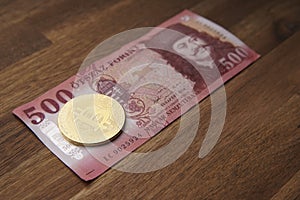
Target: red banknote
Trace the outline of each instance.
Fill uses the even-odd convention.
[[[13,111],[55,155],[80,177],[84,180],[91,180],[105,172],[109,168],[155,135],[208,95],[214,90],[233,77],[259,58],[259,55],[252,50],[236,37],[221,27],[210,21],[189,11],[185,10],[139,38],[123,46],[107,56],[93,62],[87,66],[80,69],[78,73],[36,99],[17,108]],[[109,143],[93,147],[76,146],[65,140],[58,127],[57,120],[59,111],[66,102],[80,94],[101,93],[112,97],[122,105],[126,113],[126,122],[119,137]]]

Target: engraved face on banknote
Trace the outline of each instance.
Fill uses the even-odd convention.
[[[213,66],[211,62],[213,61],[210,55],[211,51],[211,48],[206,42],[195,35],[189,35],[191,36],[186,36],[176,41],[172,46],[175,51],[179,54],[187,58],[196,62],[196,63],[205,67],[213,68]]]
[[[156,52],[181,74],[195,83],[194,89],[196,93],[204,90],[206,86],[216,81],[219,77],[231,70],[218,61],[227,56],[230,52],[234,52],[236,47],[231,43],[224,41],[217,37],[211,35],[204,31],[199,31],[186,25],[178,23],[168,27],[154,36],[144,44]]]

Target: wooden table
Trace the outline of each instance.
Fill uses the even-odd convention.
[[[186,0],[150,1],[116,0],[106,1],[54,0],[46,1],[26,0],[1,0],[0,5],[0,27],[1,109],[0,199],[151,199],[286,199],[291,200],[300,198],[300,61],[300,36],[299,31],[300,5],[298,0],[251,1],[231,0]],[[11,113],[13,109],[32,100],[63,81],[75,73],[88,52],[105,39],[120,32],[137,27],[156,26],[184,9],[189,9],[216,22],[233,33],[261,55],[260,59],[225,85],[227,97],[227,112],[225,126],[217,144],[209,155],[202,159],[197,156],[210,120],[210,97],[199,103],[201,118],[198,134],[186,152],[175,162],[164,168],[153,172],[137,174],[123,172],[112,169],[91,182],[82,181],[45,147],[29,129]],[[179,124],[178,120],[140,148],[137,152],[148,152],[167,144],[174,136],[173,130],[178,128]],[[195,108],[186,113],[190,116],[196,115]]]

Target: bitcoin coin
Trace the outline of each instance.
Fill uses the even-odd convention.
[[[64,137],[69,141],[77,145],[92,146],[106,143],[112,140],[118,136],[124,124],[125,120],[125,113],[123,108],[117,101],[112,98],[105,95],[99,94],[89,94],[87,95],[82,95],[74,98],[69,101],[63,106],[58,115],[58,122],[59,128]]]

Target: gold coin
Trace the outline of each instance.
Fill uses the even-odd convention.
[[[69,141],[75,144],[80,145],[91,146],[106,143],[113,139],[117,136],[124,124],[125,120],[125,113],[123,108],[117,101],[110,97],[100,94],[87,94],[89,95],[84,95],[74,98],[65,104],[60,111],[58,115],[58,125],[64,137]]]

